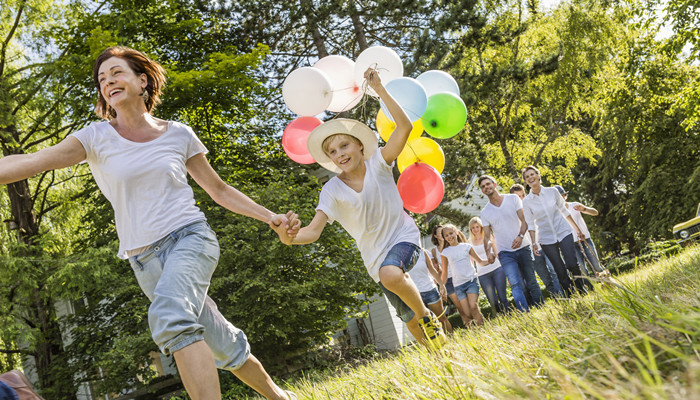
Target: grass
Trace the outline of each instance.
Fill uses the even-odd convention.
[[[414,346],[357,368],[343,368],[328,373],[309,375],[287,385],[303,399],[589,399],[700,399],[700,295],[700,245],[615,278],[622,286],[606,289],[596,285],[596,292],[587,296],[547,304],[527,314],[516,314],[487,321],[483,328],[457,331],[443,352],[435,354]]]

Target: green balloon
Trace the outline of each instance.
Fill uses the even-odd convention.
[[[449,92],[441,92],[430,96],[427,103],[427,107],[421,118],[425,131],[432,136],[439,139],[446,139],[454,136],[464,128],[467,117],[467,110],[465,104],[459,96]]]

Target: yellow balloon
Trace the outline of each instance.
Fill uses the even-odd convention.
[[[417,162],[425,163],[433,167],[441,174],[445,165],[445,158],[442,148],[433,140],[426,137],[420,137],[413,140],[409,140],[407,144],[397,159],[397,165],[400,172],[409,166]]]
[[[384,114],[383,110],[380,109],[377,115],[376,122],[377,129],[382,139],[383,139],[386,143],[396,127],[396,123],[392,121]],[[409,135],[408,141],[420,137],[424,130],[422,123],[420,118],[413,123],[413,128]]]

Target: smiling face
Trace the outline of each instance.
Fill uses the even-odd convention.
[[[147,78],[145,74],[136,74],[125,59],[117,57],[111,57],[103,62],[100,66],[97,79],[99,84],[100,93],[109,106],[117,110],[130,102],[137,102],[143,105],[145,111],[145,104],[141,95],[147,85]]]
[[[442,229],[442,234],[446,242],[451,246],[455,246],[459,243],[458,241],[457,232],[452,228],[446,227]]]
[[[484,195],[489,196],[493,195],[496,189],[496,185],[495,184],[492,180],[488,179],[484,179],[479,185],[479,186],[481,190]]]
[[[472,234],[472,235],[477,236],[477,237],[481,235],[483,229],[481,225],[479,223],[475,223],[471,225],[470,230]]]
[[[334,164],[344,172],[351,171],[358,167],[364,162],[363,147],[360,141],[352,136],[342,134],[338,134],[329,137],[324,141],[323,146],[324,150]]]
[[[535,170],[533,169],[526,169],[523,173],[523,178],[525,182],[526,183],[532,188],[540,186],[541,182],[540,174]]]

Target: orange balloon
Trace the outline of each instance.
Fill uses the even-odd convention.
[[[386,143],[396,127],[396,123],[390,120],[384,113],[380,108],[376,120],[377,129],[382,139],[383,139]],[[408,141],[420,137],[424,130],[422,123],[420,119],[414,122],[412,130],[409,135]]]

